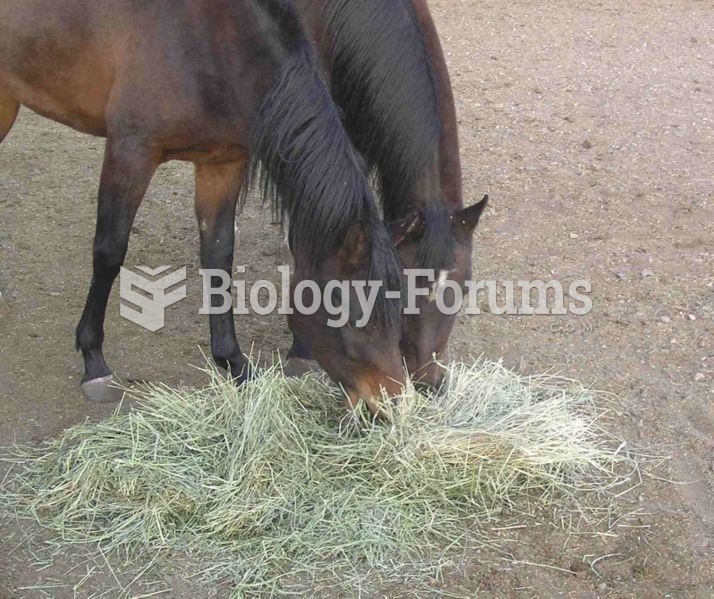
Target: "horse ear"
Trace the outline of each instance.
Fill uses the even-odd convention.
[[[364,266],[367,260],[369,251],[367,236],[362,223],[354,223],[348,230],[342,245],[338,251],[338,258],[341,270],[347,273],[352,272]]]
[[[470,237],[474,232],[479,222],[481,217],[489,202],[489,197],[487,194],[480,202],[457,213],[455,216],[457,226],[465,236]]]
[[[405,242],[409,240],[421,237],[424,232],[424,224],[422,214],[415,210],[408,213],[406,217],[402,219],[389,224],[388,227],[394,244],[398,247]]]

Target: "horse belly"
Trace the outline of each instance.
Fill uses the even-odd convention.
[[[27,81],[15,76],[4,77],[0,73],[0,85],[6,88],[14,99],[35,112],[47,118],[59,122],[79,131],[98,136],[106,136],[106,120],[105,116],[106,96],[93,84],[80,80],[71,80],[69,84],[56,85],[50,80],[45,80],[40,84],[36,81]]]

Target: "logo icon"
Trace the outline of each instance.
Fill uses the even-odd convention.
[[[120,306],[120,312],[121,316],[151,332],[155,332],[165,327],[165,309],[186,298],[186,284],[169,291],[178,284],[185,282],[187,275],[186,266],[168,274],[164,274],[172,268],[168,266],[163,266],[156,269],[141,266],[136,269],[145,274],[143,275],[125,268],[121,268],[120,279],[120,295],[122,302]]]

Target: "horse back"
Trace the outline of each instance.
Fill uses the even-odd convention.
[[[199,152],[218,146],[247,142],[249,122],[257,110],[261,99],[271,84],[283,53],[278,29],[257,0],[4,0],[0,5],[0,86],[20,103],[45,116],[85,132],[103,136],[115,128],[136,129],[177,158],[189,158],[194,148]]]

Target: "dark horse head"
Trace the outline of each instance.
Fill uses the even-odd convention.
[[[376,412],[373,400],[384,392],[395,395],[403,387],[405,376],[399,341],[400,335],[399,300],[387,299],[387,291],[400,291],[400,266],[387,228],[383,223],[369,181],[367,167],[353,146],[342,124],[341,116],[320,76],[311,50],[303,45],[287,57],[282,66],[280,78],[264,101],[252,135],[255,161],[252,173],[262,179],[264,193],[273,200],[275,212],[289,217],[289,241],[295,261],[295,273],[292,281],[293,313],[288,319],[291,329],[305,344],[328,374],[343,387],[353,405],[362,399]],[[366,318],[352,318],[343,326],[328,326],[331,317],[324,302],[315,302],[315,288],[322,295],[331,282],[375,281],[381,284],[373,310]],[[339,299],[355,309],[359,304],[351,286],[349,294]],[[355,320],[365,322],[355,327]]]
[[[325,297],[315,315],[295,309],[288,319],[292,332],[304,341],[320,364],[332,378],[341,384],[353,407],[361,398],[375,414],[380,411],[373,399],[379,397],[384,390],[391,395],[399,393],[404,385],[405,371],[400,349],[399,301],[385,299],[381,290],[371,316],[362,312],[355,288],[342,289],[333,285],[331,293],[326,292],[331,282],[364,281],[384,282],[392,291],[399,288],[397,261],[390,257],[391,247],[388,235],[380,233],[376,239],[373,232],[384,225],[376,220],[371,226],[359,222],[351,226],[340,246],[323,261],[317,270],[312,270],[297,251],[296,256],[296,273],[292,283],[293,296],[301,281],[315,281]],[[348,306],[347,321],[341,326],[325,326],[329,319],[336,320],[327,311],[327,304]],[[302,306],[310,306],[313,300],[313,292],[304,288],[300,297]]]
[[[464,209],[456,114],[450,82],[440,42],[425,0],[318,0],[318,13],[313,0],[299,0],[298,4],[310,23],[315,23],[314,36],[321,41],[323,61],[328,65],[333,97],[344,112],[344,121],[354,143],[374,173],[380,186],[385,220],[389,222],[403,267],[409,269],[427,269],[433,272],[433,281],[417,281],[420,287],[449,279],[463,285],[472,275],[472,236],[487,202]],[[401,347],[409,372],[416,381],[438,387],[444,374],[439,363],[445,354],[456,316],[440,313],[434,301],[427,297],[418,300],[419,315],[405,315],[402,319]]]
[[[488,202],[487,196],[482,201],[468,208],[452,212],[444,211],[433,212],[416,210],[391,225],[393,238],[398,250],[398,254],[405,269],[430,271],[433,275],[416,277],[416,287],[430,290],[429,295],[419,295],[415,297],[418,314],[404,314],[402,321],[401,346],[407,368],[415,380],[432,388],[439,388],[443,377],[443,368],[441,360],[445,353],[457,316],[441,312],[435,300],[439,287],[448,280],[456,282],[461,288],[463,296],[467,295],[466,283],[472,276],[473,233]],[[446,305],[452,305],[455,300],[447,288],[443,293],[449,297],[444,297]]]

